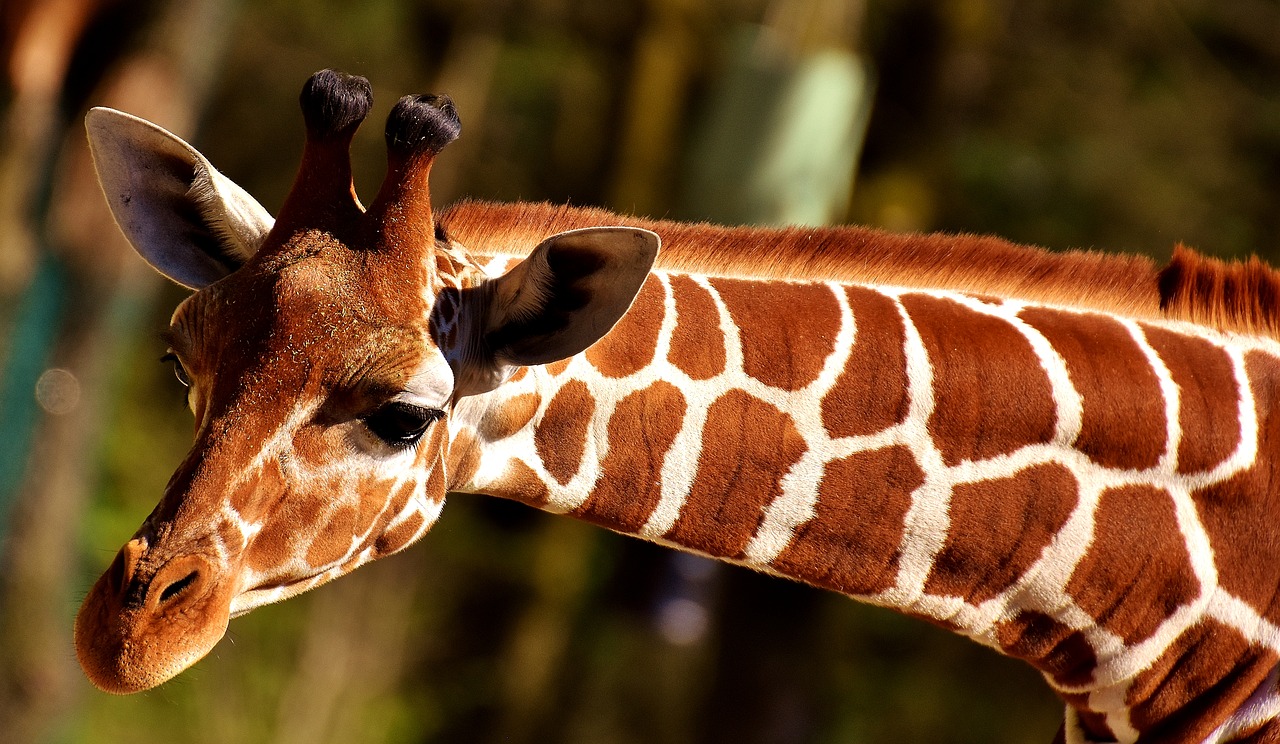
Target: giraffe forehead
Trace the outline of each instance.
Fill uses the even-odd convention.
[[[229,277],[198,292],[178,307],[172,319],[174,344],[198,354],[203,350],[222,347],[219,362],[226,365],[241,355],[246,362],[285,356],[311,366],[342,361],[368,363],[375,357],[401,357],[396,366],[414,367],[421,362],[419,351],[432,346],[429,317],[436,300],[430,271],[415,263],[387,266],[395,259],[369,251],[352,250],[330,239],[302,244],[268,262],[248,265]]]
[[[374,326],[395,325],[418,325],[424,323],[434,301],[434,273],[427,263],[434,263],[434,255],[419,261],[381,251],[354,249],[339,243],[329,243],[320,251],[298,250],[296,259],[282,265],[265,267],[272,278],[274,301],[284,316],[297,318],[310,309],[331,309],[340,311],[343,316]],[[313,244],[303,241],[304,247]]]
[[[432,289],[436,283],[437,249],[426,245],[422,251],[402,252],[390,250],[381,234],[345,231],[339,236],[317,228],[298,230],[278,248],[257,253],[241,270],[214,286],[225,285],[228,291],[240,291],[241,285],[265,282],[272,287],[279,302],[293,298],[320,303],[337,300],[359,314],[389,318],[420,317],[431,303]]]

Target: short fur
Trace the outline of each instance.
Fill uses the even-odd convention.
[[[118,693],[153,688],[210,651],[234,615],[292,596],[405,547],[433,526],[450,490],[508,498],[668,545],[789,577],[937,622],[1039,668],[1069,706],[1058,741],[1277,741],[1280,737],[1280,535],[1276,532],[1277,344],[1268,339],[1223,336],[1192,325],[1131,322],[1077,307],[1254,330],[1273,330],[1277,275],[1258,261],[1230,266],[1180,249],[1162,273],[1146,258],[1046,252],[980,236],[890,235],[865,228],[763,230],[654,222],[552,205],[459,205],[435,232],[427,181],[435,150],[457,134],[457,116],[446,99],[410,97],[391,114],[388,176],[368,213],[353,198],[346,138],[309,138],[295,185],[263,246],[236,272],[211,257],[205,221],[242,220],[250,237],[264,232],[270,218],[185,142],[139,119],[98,110],[88,124],[111,206],[142,255],[178,281],[217,280],[175,311],[169,341],[191,384],[197,440],[167,485],[161,502],[86,598],[75,625],[76,654],[95,685]],[[460,246],[432,241],[433,233],[481,254],[530,255],[498,279],[481,278]],[[650,276],[660,235],[668,245],[661,268],[712,276]],[[208,176],[212,191],[188,193],[193,172]],[[320,103],[344,84],[341,77],[315,93]]]
[[[1228,263],[1201,255],[1182,245],[1177,245],[1169,264],[1159,274],[1161,309],[1177,317],[1208,326],[1260,332],[1273,337],[1280,335],[1280,320],[1277,316],[1277,308],[1280,304],[1280,281],[1277,271],[1255,256],[1244,262],[1235,261]]]
[[[727,227],[653,220],[618,215],[602,209],[540,203],[507,204],[465,201],[448,208],[439,219],[442,232],[478,255],[525,254],[546,236],[565,230],[602,225],[628,225],[652,230],[660,235],[664,244],[655,267],[672,271],[748,277],[785,277],[944,289],[1095,309],[1135,317],[1187,321],[1215,328],[1276,337],[1280,327],[1276,306],[1280,295],[1280,275],[1255,257],[1246,263],[1220,261],[1179,246],[1168,266],[1160,271],[1149,257],[1076,250],[1058,253],[989,236],[934,234],[897,234],[859,226],[828,228],[800,227],[778,228]]]
[[[460,135],[461,125],[454,103],[447,95],[411,95],[400,98],[388,117],[385,132],[387,146],[390,151],[407,153],[420,152],[436,154]]]
[[[299,97],[309,137],[325,137],[339,135],[350,136],[369,113],[372,105],[372,87],[366,78],[329,70],[323,70],[311,75]]]

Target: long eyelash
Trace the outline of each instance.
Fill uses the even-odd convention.
[[[190,407],[190,403],[191,387],[184,385],[180,385],[180,397],[176,399],[181,408],[186,409]],[[168,351],[158,360],[163,364],[175,364],[179,365],[182,364],[174,352]]]

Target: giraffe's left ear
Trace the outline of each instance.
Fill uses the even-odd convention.
[[[88,138],[98,178],[112,212],[123,233],[140,255],[165,276],[194,290],[214,282],[239,267],[258,249],[274,222],[269,213],[249,194],[215,169],[203,155],[179,137],[150,122],[114,109],[93,108],[86,118]]]
[[[495,367],[546,364],[576,355],[604,336],[628,310],[649,273],[660,246],[659,235],[647,230],[627,227],[604,227],[575,230],[554,235],[537,246],[529,256],[502,276],[484,285],[484,315],[479,339],[480,363]]]

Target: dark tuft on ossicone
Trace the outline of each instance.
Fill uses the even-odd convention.
[[[327,69],[315,73],[307,81],[299,97],[309,137],[324,138],[341,134],[350,135],[370,111],[372,104],[372,87],[366,78]]]
[[[390,113],[386,126],[386,140],[388,149],[393,153],[406,154],[436,154],[460,135],[461,127],[460,120],[452,100],[446,95],[412,95],[401,98]]]

